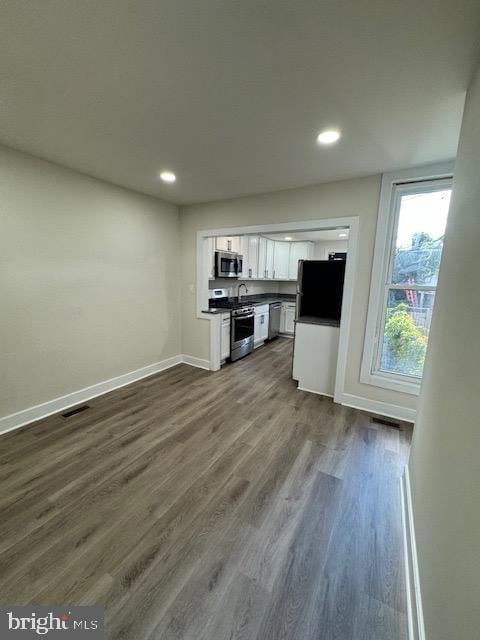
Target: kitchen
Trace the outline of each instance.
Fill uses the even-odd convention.
[[[338,345],[339,312],[343,288],[343,277],[348,244],[349,228],[337,228],[312,231],[267,234],[208,237],[206,245],[206,272],[208,276],[209,303],[206,313],[220,316],[220,360],[222,365],[235,362],[278,337],[294,339],[293,377],[298,380],[299,388],[332,396]],[[311,381],[311,364],[303,366],[301,362],[310,360],[308,352],[304,354],[303,338],[306,303],[303,310],[299,306],[303,298],[299,293],[302,289],[301,273],[303,264],[314,266],[313,276],[321,291],[313,294],[315,299],[322,299],[322,279],[332,280],[328,270],[341,268],[341,277],[337,284],[338,318],[320,318],[320,330],[318,319],[306,318],[308,337],[322,344],[320,359],[326,362],[326,370],[321,381]],[[317,331],[326,331],[328,335],[314,336]],[[324,282],[323,289],[330,289]]]

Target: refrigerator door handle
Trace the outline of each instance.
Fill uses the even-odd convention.
[[[301,293],[297,293],[296,298],[296,304],[295,315],[295,319],[298,320],[300,316],[301,303],[302,295]]]
[[[303,278],[303,266],[304,260],[302,259],[298,261],[297,284],[297,294],[301,294],[302,290]]]
[[[303,292],[302,293],[303,279],[303,266],[304,260],[299,260],[298,264],[297,281],[296,309],[296,319],[298,320],[300,316],[301,312],[301,303]]]

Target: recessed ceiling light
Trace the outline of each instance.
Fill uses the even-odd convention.
[[[292,239],[292,237],[288,236],[287,235],[284,239],[287,241],[291,241]]]
[[[160,176],[161,180],[168,183],[174,183],[176,180],[176,176],[173,172],[165,170],[167,171],[161,171]]]
[[[341,233],[340,232],[339,237],[347,237],[347,233]]]
[[[318,135],[317,140],[318,143],[326,145],[332,144],[338,141],[341,135],[339,131],[335,130],[325,130]]]

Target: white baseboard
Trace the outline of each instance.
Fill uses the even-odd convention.
[[[0,418],[0,434],[8,432],[49,416],[91,399],[155,374],[174,366],[183,363],[209,370],[209,361],[186,355],[177,355],[147,366],[84,388],[79,390]]]
[[[210,370],[210,364],[209,360],[183,354],[180,356],[181,362],[198,368]]]
[[[423,612],[420,583],[417,551],[416,544],[413,509],[408,464],[401,479],[402,515],[404,546],[405,568],[407,595],[407,605],[408,627],[409,640],[425,640],[425,636]]]
[[[416,416],[416,410],[369,399],[351,394],[343,393],[339,399],[340,403],[347,406],[392,418],[398,419],[409,422],[415,422]]]
[[[310,389],[298,386],[297,389],[303,391],[311,393],[322,396],[324,396],[332,398],[334,397],[333,394],[326,393]]]

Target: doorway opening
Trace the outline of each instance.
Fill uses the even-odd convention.
[[[293,338],[298,314],[297,308],[298,268],[300,261],[344,262],[344,282],[340,318],[337,326],[338,342],[335,351],[333,393],[325,393],[332,396],[339,403],[343,394],[355,272],[358,229],[358,217],[341,218],[204,230],[197,233],[197,318],[210,320],[210,370],[218,370],[226,356],[227,313],[214,301],[215,297],[227,299],[231,305],[242,303],[255,310],[249,309],[244,324],[253,322],[251,351],[272,339],[272,332]],[[207,313],[216,306],[219,312]],[[233,258],[227,265],[226,258]],[[278,307],[269,307],[276,302]]]

